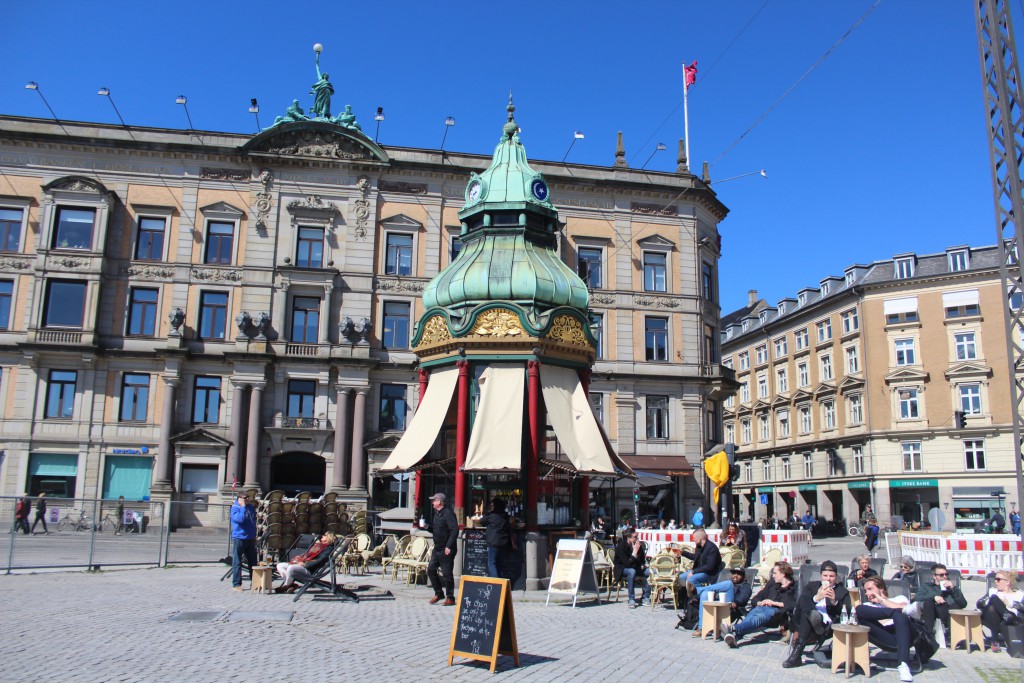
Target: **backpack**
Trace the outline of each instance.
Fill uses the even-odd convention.
[[[683,613],[679,617],[679,621],[675,628],[679,629],[690,630],[697,628],[699,617],[699,604],[696,598],[691,598],[687,600]]]
[[[923,667],[932,658],[939,648],[939,645],[932,632],[920,621],[916,619],[909,619],[910,623],[912,627],[912,631],[916,637],[913,644],[915,651]]]

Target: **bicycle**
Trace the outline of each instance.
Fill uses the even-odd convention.
[[[84,510],[80,510],[77,518],[73,518],[72,513],[75,511],[71,510],[69,514],[63,517],[57,525],[57,530],[63,532],[72,531],[76,532],[81,531],[88,531],[92,530],[92,524],[86,515]]]
[[[858,526],[855,524],[850,524],[848,528],[848,532],[851,537],[863,537],[864,533],[863,527]]]
[[[103,532],[106,531],[117,533],[120,525],[120,522],[114,513],[106,513],[97,526],[97,531]]]

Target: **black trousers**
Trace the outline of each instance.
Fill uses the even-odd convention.
[[[877,607],[862,604],[855,609],[859,625],[866,626],[870,629],[868,636],[870,642],[884,649],[890,650],[895,649],[900,662],[910,663],[910,652],[912,633],[912,628],[908,616],[900,609]],[[879,622],[887,619],[892,619],[894,623],[890,626],[882,626]]]
[[[450,555],[445,555],[444,548],[435,548],[428,563],[427,572],[430,582],[436,596],[444,596],[454,600],[454,565],[456,552],[452,551]]]
[[[37,512],[34,519],[31,529],[33,533],[35,528],[38,523],[42,522],[44,532],[48,532],[48,530],[45,518],[45,513]]]
[[[823,633],[819,636],[814,629],[810,619],[808,615],[797,611],[796,618],[798,622],[797,629],[797,638],[808,643],[823,642],[832,637],[832,629],[830,624],[825,626]]]
[[[990,596],[987,603],[981,607],[981,619],[982,625],[988,629],[990,634],[990,638],[994,640],[1002,640],[1002,633],[1003,619],[1007,610],[1004,603],[998,597]]]
[[[950,627],[950,617],[949,613],[950,609],[948,602],[940,604],[931,599],[923,601],[921,607],[921,621],[927,628],[929,632],[934,632],[934,626],[936,618],[940,620],[943,626],[944,630],[948,632]]]

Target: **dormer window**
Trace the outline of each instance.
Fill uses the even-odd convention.
[[[747,331],[749,327],[750,321],[748,320],[743,320],[741,324],[741,331]]]
[[[820,290],[821,296],[823,297],[829,293],[830,289],[829,282],[826,281],[821,283]]]
[[[947,256],[948,262],[948,267],[950,272],[959,272],[968,270],[970,264],[969,251],[966,249],[959,249],[948,252]]]
[[[894,277],[897,279],[907,279],[914,276],[915,268],[915,261],[913,257],[900,257],[894,259]]]
[[[780,303],[777,308],[777,312],[780,316],[784,314],[786,310],[786,304],[784,303]]]
[[[764,324],[767,320],[768,316],[768,312],[767,311],[763,311],[759,313],[759,319],[760,323]]]
[[[804,292],[802,292],[798,294],[798,306],[802,306],[806,304],[807,302],[807,294]]]
[[[853,286],[855,279],[855,271],[850,271],[845,274],[845,283],[847,287]]]

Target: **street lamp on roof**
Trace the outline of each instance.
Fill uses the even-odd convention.
[[[640,171],[643,170],[657,152],[666,150],[668,148],[664,143],[658,142],[654,150],[641,167]]]
[[[568,149],[563,157],[562,162],[564,163],[574,145],[577,140],[585,139],[585,136],[583,132],[579,130],[575,130],[573,133],[573,138]]]
[[[383,107],[377,107],[376,113],[374,117],[376,124],[376,129],[375,133],[374,142],[378,142],[379,135],[380,123],[385,120],[385,117]]]
[[[452,116],[446,117],[444,122],[445,126],[445,132],[442,141],[440,149],[443,153],[448,130],[456,124],[456,119]]]

